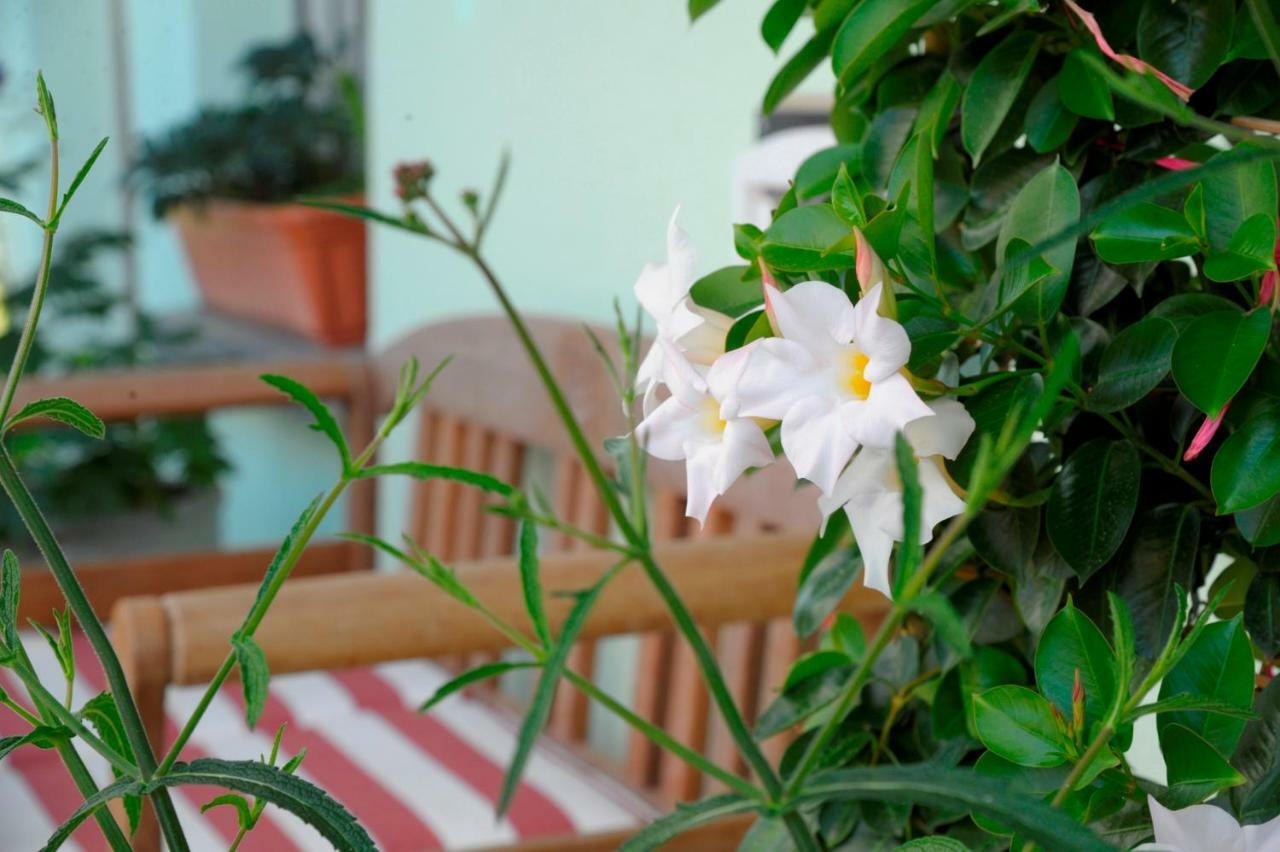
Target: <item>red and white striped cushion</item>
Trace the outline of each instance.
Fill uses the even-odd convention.
[[[230,759],[255,759],[269,751],[274,730],[287,721],[281,763],[305,746],[308,754],[298,774],[322,787],[356,814],[381,850],[409,850],[499,846],[531,838],[601,832],[635,826],[654,815],[647,804],[609,776],[544,739],[535,750],[507,818],[495,822],[494,807],[504,769],[515,744],[515,720],[504,712],[467,697],[452,697],[424,717],[413,709],[449,677],[443,669],[429,662],[407,661],[348,671],[273,676],[266,710],[255,732],[246,727],[239,684],[230,682],[214,701],[182,757],[211,756]],[[55,752],[24,746],[0,763],[0,848],[24,851],[41,847],[55,826],[78,806],[81,799]],[[199,807],[222,791],[191,787],[178,789],[175,804],[193,850],[226,850],[237,831],[235,812],[222,806],[202,815]],[[270,807],[241,850],[321,850],[330,848],[312,829],[285,812]],[[106,685],[87,641],[77,636],[76,704],[102,691]],[[170,742],[204,690],[200,687],[171,688],[167,697],[166,737]],[[47,643],[32,633],[25,644],[45,683],[57,694],[61,676]],[[108,847],[91,821],[77,830],[67,848],[96,852]],[[95,753],[79,748],[99,784],[109,780],[108,766]],[[27,725],[0,707],[0,737],[23,732]],[[16,698],[26,695],[12,672],[0,668],[0,686]]]

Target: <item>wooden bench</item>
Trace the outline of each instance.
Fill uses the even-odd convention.
[[[562,520],[607,536],[609,521],[518,343],[500,318],[451,320],[417,330],[369,360],[270,366],[270,371],[289,374],[345,405],[351,444],[360,445],[391,401],[399,366],[412,354],[427,368],[452,355],[418,417],[415,458],[486,471],[518,485],[536,468],[552,471],[549,494]],[[812,492],[799,492],[785,462],[746,478],[717,503],[703,530],[683,516],[683,467],[652,462],[649,473],[652,527],[664,565],[717,650],[731,689],[750,724],[764,707],[802,647],[788,620],[799,567],[818,521]],[[489,658],[505,649],[497,633],[414,574],[380,573],[291,579],[257,634],[274,673],[337,668],[405,658]],[[226,653],[228,639],[249,605],[269,556],[259,550],[248,554],[204,554],[160,567],[158,562],[82,572],[99,608],[112,608],[112,628],[154,740],[159,743],[166,687],[207,681]],[[637,712],[736,773],[747,773],[726,731],[717,723],[691,653],[672,633],[667,613],[639,571],[627,570],[608,587],[571,656],[570,667],[592,677],[597,638],[640,633],[632,703]],[[456,567],[478,596],[503,616],[524,624],[513,551],[514,527],[510,519],[486,512],[483,495],[456,482],[413,483],[401,527],[428,551]],[[252,378],[264,369],[258,366],[92,379],[77,391],[58,388],[109,417],[198,412],[218,407],[276,401],[273,391]],[[530,326],[593,443],[626,431],[621,405],[582,327],[561,320],[534,319]],[[624,760],[610,768],[664,808],[710,791],[705,778],[639,736],[632,736]],[[548,591],[583,589],[611,562],[610,555],[577,549],[579,543],[543,534],[549,549],[567,552],[544,557],[543,576]],[[552,736],[581,750],[590,736],[587,697],[564,686],[557,695],[548,729]],[[369,553],[345,543],[319,542],[304,565],[317,574],[369,568]],[[349,528],[370,532],[377,514],[375,489],[356,488],[347,507]],[[883,615],[883,598],[858,586],[843,606],[871,627]],[[619,838],[605,837],[557,847],[614,849]],[[788,741],[784,735],[765,744],[775,761]],[[155,848],[154,825],[139,836],[139,849]],[[730,841],[711,833],[699,848],[712,849]],[[564,606],[549,596],[553,612],[562,617]],[[612,334],[595,329],[609,347]],[[231,588],[191,590],[197,584]]]

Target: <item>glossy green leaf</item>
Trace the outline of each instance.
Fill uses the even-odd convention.
[[[1274,215],[1256,214],[1245,221],[1231,238],[1226,253],[1210,253],[1203,267],[1205,277],[1216,282],[1228,282],[1243,279],[1264,271],[1274,269],[1275,265],[1273,257],[1276,240],[1276,220]]]
[[[793,613],[793,624],[798,635],[808,637],[818,630],[844,597],[862,569],[862,561],[856,546],[849,545],[835,548],[815,562],[810,570],[806,572],[797,592]]]
[[[1180,334],[1193,322],[1205,314],[1224,311],[1228,312],[1241,313],[1240,309],[1235,303],[1216,295],[1199,292],[1191,292],[1178,294],[1165,299],[1156,305],[1150,312],[1150,316],[1162,318],[1174,325],[1176,331]]]
[[[446,698],[473,684],[496,677],[509,672],[538,667],[538,663],[530,661],[503,661],[482,665],[470,670],[439,687],[417,710],[422,713],[427,712]]]
[[[627,839],[620,848],[620,852],[647,852],[658,849],[685,832],[701,825],[711,823],[734,815],[746,813],[756,809],[757,803],[736,794],[722,794],[692,803],[678,803],[673,811],[655,820]]]
[[[1194,254],[1199,247],[1195,232],[1182,213],[1150,202],[1142,202],[1107,219],[1090,234],[1097,254],[1104,260],[1111,263],[1134,263],[1147,261],[1168,260]]]
[[[1173,325],[1164,319],[1150,316],[1126,328],[1118,334],[1104,352],[1099,367],[1098,378],[1087,399],[1086,405],[1094,411],[1113,412],[1126,408],[1142,399],[1162,381],[1169,372],[1177,334]]]
[[[972,652],[972,640],[970,631],[953,605],[944,595],[936,592],[925,592],[912,599],[909,604],[910,610],[922,616],[933,628],[938,638],[957,655],[962,658],[970,656]]]
[[[1145,0],[1139,16],[1137,31],[1138,52],[1141,58],[1178,81],[1194,89],[1204,85],[1225,58],[1230,48],[1235,24],[1235,3],[1231,0],[1179,0],[1175,4],[1164,0]]]
[[[772,114],[779,104],[801,84],[827,57],[835,35],[834,29],[820,30],[787,61],[771,81],[764,96],[761,109],[765,115]]]
[[[1200,511],[1193,506],[1171,504],[1154,508],[1139,517],[1118,561],[1118,593],[1128,606],[1135,622],[1137,650],[1148,659],[1154,659],[1167,642],[1176,623],[1180,606],[1185,605],[1186,589],[1190,588],[1200,539]]]
[[[1115,109],[1111,92],[1106,82],[1084,58],[1089,51],[1084,48],[1078,48],[1068,53],[1063,62],[1062,68],[1057,78],[1058,97],[1067,109],[1079,116],[1110,121],[1115,119]]]
[[[1224,253],[1229,251],[1232,239],[1243,224],[1260,213],[1275,218],[1277,207],[1276,173],[1272,161],[1261,159],[1236,165],[1214,172],[1203,178],[1206,225],[1210,247],[1214,253]],[[1222,152],[1209,159],[1208,164],[1225,162],[1230,152]],[[1239,146],[1236,150],[1248,153],[1251,146]]]
[[[858,170],[860,165],[860,145],[837,145],[817,152],[808,158],[798,167],[795,177],[795,190],[799,199],[811,199],[826,195],[831,192],[837,176],[842,167],[855,174]]]
[[[838,216],[848,225],[852,227],[864,227],[867,223],[867,213],[860,194],[853,182],[846,165],[842,163],[832,189],[832,205]]]
[[[1116,660],[1114,652],[1101,632],[1081,610],[1068,603],[1048,624],[1036,648],[1035,657],[1036,681],[1040,692],[1069,720],[1072,715],[1072,697],[1077,671],[1085,694],[1085,718],[1088,725],[1101,721],[1109,710],[1116,695]]]
[[[1021,30],[1010,34],[993,49],[985,54],[975,69],[964,91],[961,106],[961,136],[964,147],[976,165],[996,134],[1026,81],[1039,49],[1040,37],[1031,31]]]
[[[0,761],[18,748],[27,745],[32,745],[44,749],[49,749],[69,740],[70,732],[67,728],[59,726],[40,726],[29,730],[23,734],[0,738]]]
[[[1262,354],[1270,335],[1272,315],[1267,311],[1254,311],[1248,314],[1220,311],[1201,316],[1183,329],[1174,347],[1171,365],[1174,378],[1182,394],[1198,408],[1210,416],[1216,416],[1246,382]]]
[[[1054,151],[1065,143],[1078,123],[1078,115],[1066,107],[1059,94],[1059,77],[1055,76],[1041,86],[1028,107],[1024,123],[1028,143],[1038,154]]]
[[[1235,524],[1246,540],[1255,547],[1267,547],[1280,544],[1280,494],[1251,508],[1237,512],[1234,516]]]
[[[1232,792],[1243,822],[1261,823],[1280,815],[1280,679],[1274,679],[1256,697],[1253,706],[1256,718],[1247,723],[1232,760],[1233,764],[1246,778],[1245,784]]]
[[[907,107],[892,107],[877,114],[868,128],[862,147],[861,168],[863,179],[873,190],[883,195],[887,192],[892,197],[898,197],[889,184],[897,163],[901,160],[903,151],[911,137],[918,113],[915,109]],[[901,190],[903,181],[899,181],[896,189]]]
[[[1024,240],[1033,247],[1049,236],[1076,222],[1080,215],[1080,199],[1074,178],[1062,165],[1054,164],[1040,172],[1019,191],[1004,220],[997,243],[997,255],[1002,258],[1009,258],[1008,248],[1013,239]],[[1002,299],[1000,308],[1012,308],[1019,317],[1048,321],[1061,305],[1074,261],[1075,251],[1074,243],[1059,244],[1041,255],[1055,272],[1037,283],[1027,292],[1012,299]]]
[[[177,763],[170,772],[156,778],[146,786],[134,779],[125,779],[103,788],[88,800],[54,832],[42,852],[57,850],[84,820],[109,801],[122,795],[143,793],[163,787],[210,786],[237,791],[268,802],[294,815],[312,827],[336,849],[348,852],[374,852],[375,846],[366,832],[346,809],[321,789],[310,782],[272,766],[256,761],[231,761],[202,757],[189,763]]]
[[[92,438],[100,439],[105,436],[105,426],[100,418],[87,408],[73,400],[63,397],[55,397],[43,399],[29,403],[11,417],[4,427],[5,432],[19,423],[29,419],[44,418],[65,424]]]
[[[1222,445],[1214,456],[1210,479],[1219,514],[1227,514],[1254,507],[1280,493],[1280,408],[1268,406],[1246,420]]]
[[[1065,734],[1049,703],[1033,690],[1020,686],[1000,686],[982,693],[973,699],[976,726],[979,738],[991,751],[1016,764],[1024,766],[1045,767],[1058,766],[1066,760],[1068,744]]]
[[[761,26],[762,39],[776,54],[803,14],[808,4],[808,0],[775,0],[763,18]]]
[[[946,836],[940,836],[921,837],[898,846],[894,852],[970,852],[970,847],[956,839]]]
[[[848,268],[854,265],[854,256],[850,253],[825,254],[827,249],[848,235],[849,229],[829,205],[819,204],[794,208],[781,216],[767,229],[761,249],[762,256],[770,266],[781,270],[798,272]]]
[[[1016,509],[988,508],[977,515],[969,526],[969,538],[978,554],[992,567],[1011,577],[1016,576],[1027,568],[1034,559],[1040,532],[1040,511],[1038,507]]]
[[[934,0],[862,0],[849,13],[837,32],[831,50],[833,66],[837,78],[847,85],[859,77],[877,60],[903,39],[925,12],[934,5]]]
[[[848,664],[843,666],[824,670],[793,685],[772,701],[757,720],[753,735],[758,740],[767,739],[801,722],[828,705],[838,697],[853,671],[853,666]]]
[[[834,770],[816,774],[804,785],[798,797],[799,802],[842,800],[918,803],[950,811],[975,811],[1007,825],[1021,837],[1058,852],[1101,852],[1112,848],[1062,810],[1054,808],[1040,798],[1013,791],[1004,780],[986,778],[966,768],[949,768],[932,762],[914,765],[882,766]]]
[[[901,431],[895,437],[895,462],[902,493],[902,524],[903,538],[898,547],[898,555],[893,578],[894,592],[902,592],[917,569],[923,556],[921,537],[923,494],[920,482],[917,460],[913,448]]]
[[[1173,804],[1181,806],[1198,802],[1219,790],[1244,783],[1245,779],[1228,761],[1221,752],[1196,732],[1178,724],[1169,724],[1161,728],[1161,746],[1165,761],[1170,793],[1179,798]]]
[[[734,318],[739,317],[763,303],[763,294],[759,280],[743,280],[750,268],[744,264],[723,267],[700,278],[691,286],[690,295],[696,304]]]
[[[1245,600],[1243,616],[1249,636],[1255,645],[1269,658],[1273,658],[1280,653],[1280,573],[1272,571],[1264,571],[1258,573],[1250,585]]]
[[[240,673],[244,695],[247,725],[251,730],[255,727],[265,707],[269,685],[269,671],[265,654],[262,649],[252,637],[238,636],[231,639]]]
[[[1252,654],[1244,628],[1238,616],[1231,620],[1211,623],[1205,626],[1163,681],[1159,698],[1188,694],[1247,709],[1252,705],[1254,668]],[[1157,728],[1166,756],[1170,748],[1177,747],[1176,732],[1166,732],[1170,725],[1183,726],[1201,736],[1220,752],[1229,755],[1234,749],[1244,728],[1243,720],[1205,712],[1185,710],[1159,714]]]
[[[1067,460],[1052,487],[1044,526],[1055,548],[1082,580],[1086,580],[1113,556],[1123,541],[1137,506],[1141,473],[1141,463],[1136,449],[1129,442],[1098,439],[1077,448]]]
[[[311,428],[324,434],[333,442],[339,453],[344,474],[351,470],[351,455],[345,438],[336,420],[330,411],[312,391],[300,383],[285,376],[267,374],[260,377],[263,381],[279,390],[311,413],[315,421]]]

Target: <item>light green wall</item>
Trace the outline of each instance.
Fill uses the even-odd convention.
[[[390,171],[397,162],[427,157],[436,164],[442,189],[451,199],[465,186],[487,187],[503,146],[512,149],[513,165],[506,196],[491,236],[491,254],[519,304],[528,310],[606,318],[615,295],[629,299],[631,285],[645,260],[662,258],[666,220],[677,203],[683,203],[682,222],[701,248],[702,268],[709,270],[732,259],[730,179],[732,159],[755,138],[759,98],[778,64],[756,31],[768,0],[729,0],[691,27],[682,0],[472,0],[390,0],[369,5],[370,181],[375,204],[392,207]],[[478,278],[461,262],[412,237],[374,229],[372,326],[378,343],[423,320],[496,308]]]

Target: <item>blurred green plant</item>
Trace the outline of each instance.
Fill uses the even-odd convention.
[[[362,103],[353,76],[320,51],[309,35],[299,34],[289,41],[250,48],[239,64],[247,79],[244,100],[240,105],[204,108],[191,120],[143,142],[129,178],[150,200],[157,218],[174,206],[221,199],[257,202],[281,202],[303,194],[347,194],[359,192],[363,183]]]

